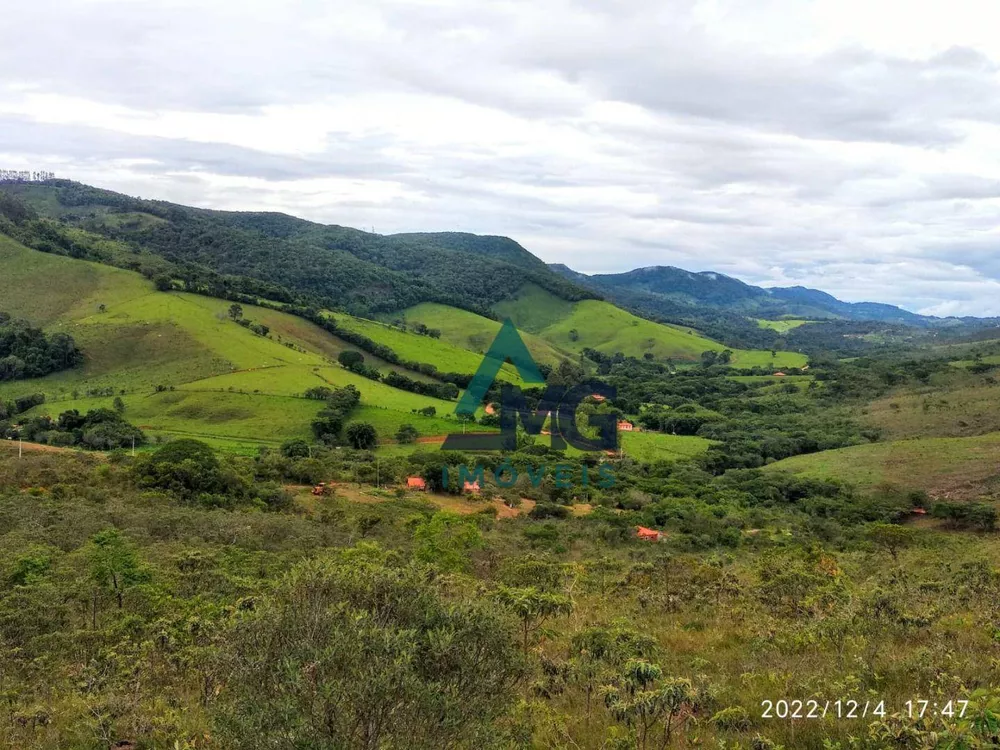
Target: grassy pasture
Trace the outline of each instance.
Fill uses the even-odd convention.
[[[757,319],[757,323],[760,328],[773,330],[779,333],[784,333],[811,322],[811,321],[799,319],[787,319],[777,320]]]
[[[442,331],[442,340],[481,355],[486,352],[499,330],[501,323],[474,313],[456,308],[434,303],[422,303],[399,313],[393,314],[392,318],[403,318],[409,323],[423,323],[430,328],[436,328]],[[521,336],[532,355],[538,363],[554,365],[567,358],[567,354],[542,338],[525,331],[520,331]]]
[[[1000,385],[983,383],[954,386],[925,388],[915,392],[887,396],[872,403],[864,410],[863,419],[869,424],[880,429],[888,438],[899,439],[925,437],[965,437],[1000,431]]]
[[[865,489],[887,483],[906,489],[923,489],[933,496],[961,499],[996,495],[1000,489],[1000,432],[963,438],[924,438],[862,445],[785,459],[766,467],[772,471],[788,471],[817,478],[841,480]]]
[[[72,334],[86,354],[83,366],[31,381],[17,381],[0,385],[0,398],[44,391],[49,401],[37,411],[54,415],[73,407],[84,412],[95,406],[110,406],[112,397],[87,398],[87,393],[108,389],[124,397],[130,419],[154,435],[189,436],[212,440],[225,447],[277,444],[286,439],[309,436],[309,425],[322,405],[299,397],[308,387],[355,385],[362,394],[362,406],[351,418],[373,422],[382,440],[391,440],[401,424],[412,423],[423,436],[453,432],[458,423],[449,419],[455,403],[404,392],[346,371],[332,360],[350,345],[309,322],[268,308],[243,305],[245,318],[270,326],[271,337],[258,336],[227,318],[230,302],[186,293],[161,293],[140,275],[103,265],[37,252],[0,237],[0,308],[54,331],[61,330]],[[411,411],[434,405],[437,417],[423,417]],[[385,369],[389,365],[366,354],[366,362]],[[177,390],[156,393],[157,385]]]
[[[656,358],[692,362],[698,361],[704,351],[721,351],[727,348],[689,328],[652,322],[634,315],[603,301],[585,300],[573,303],[562,300],[533,284],[526,284],[515,298],[498,304],[495,309],[500,315],[510,317],[518,327],[537,335],[564,351],[578,352],[588,347],[609,354],[618,352],[637,357],[650,353]],[[807,364],[807,356],[792,352],[778,352],[773,358],[770,351],[734,350],[732,360],[736,367],[797,367]]]
[[[388,346],[404,359],[434,365],[442,374],[451,372],[471,374],[476,372],[482,361],[481,355],[460,347],[445,339],[437,339],[403,330],[388,324],[336,313],[335,317],[339,326],[366,336]],[[513,365],[505,364],[501,371],[501,377],[508,382],[520,385],[522,382]],[[366,359],[371,355],[365,354]]]
[[[644,462],[671,461],[694,457],[703,453],[712,445],[713,441],[695,436],[681,436],[652,432],[623,432],[619,434],[620,444],[625,455]]]

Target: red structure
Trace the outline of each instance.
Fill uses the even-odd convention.
[[[660,541],[662,535],[659,531],[640,526],[637,529],[636,537],[642,540],[657,542]]]
[[[617,427],[619,431],[630,432],[634,430],[634,425],[630,422],[623,420],[618,422]]]
[[[415,476],[407,477],[407,489],[424,491],[422,490],[426,490],[426,481],[421,477]]]
[[[465,481],[463,488],[463,492],[468,492],[472,494],[480,494],[480,486],[478,480],[474,482]]]

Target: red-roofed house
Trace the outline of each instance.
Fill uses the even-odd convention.
[[[630,422],[624,420],[620,420],[617,425],[618,430],[621,431],[630,432],[634,430],[634,425]]]
[[[422,490],[426,490],[426,480],[421,477],[415,476],[407,477],[407,489],[424,491]]]
[[[782,372],[776,372],[775,374],[774,372],[774,377],[785,377],[787,376],[786,373]]]
[[[480,486],[478,480],[473,482],[466,481],[464,484],[463,489],[464,492],[468,492],[474,494],[479,494],[480,490]]]
[[[661,538],[661,532],[640,526],[637,529],[637,538],[644,540],[658,542]]]

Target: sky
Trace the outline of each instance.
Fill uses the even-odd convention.
[[[52,170],[59,176],[143,197],[221,209],[284,211],[307,219],[388,232],[450,230],[510,236],[543,259],[587,273],[613,273],[656,264],[717,271],[763,286],[809,285],[850,301],[878,301],[933,315],[1000,315],[1000,4],[963,0],[935,3],[889,0],[313,0],[251,0],[33,0],[4,6],[0,52],[0,168]]]

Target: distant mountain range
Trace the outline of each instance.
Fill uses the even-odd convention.
[[[800,286],[783,288],[761,288],[717,272],[693,272],[670,266],[651,266],[617,274],[586,275],[575,271],[562,264],[551,264],[550,268],[578,285],[591,289],[618,304],[660,316],[689,315],[702,308],[764,318],[793,317],[797,318],[866,321],[925,327],[947,325],[949,320],[920,315],[892,305],[872,302],[852,303],[844,302],[825,292]],[[955,319],[950,319],[954,325],[960,322]]]

